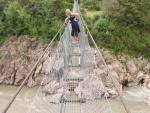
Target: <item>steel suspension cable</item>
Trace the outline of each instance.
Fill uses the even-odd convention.
[[[7,113],[8,110],[11,106],[18,95],[22,89],[26,82],[32,74],[35,69],[39,63],[42,59],[45,54],[46,54],[48,50],[51,46],[54,41],[65,26],[65,22],[60,28],[53,38],[52,39],[51,41],[46,48],[45,51],[44,50],[41,56],[40,56],[38,60],[31,69],[30,71],[26,76],[24,80],[20,86],[10,100],[8,104],[1,113]]]
[[[111,75],[110,73],[110,69],[109,69],[103,56],[96,43],[88,27],[87,28],[87,24],[86,24],[84,19],[81,13],[80,12],[80,16],[84,26],[86,29],[89,35],[89,36],[91,39],[93,43],[96,48],[99,55],[101,57],[105,67],[107,69],[108,75],[111,79],[114,86],[118,94],[122,104],[125,109],[126,113],[131,113],[128,109],[119,91],[115,83],[115,81]]]
[[[109,106],[110,113],[112,113],[112,109],[110,105],[111,105],[107,97],[105,97],[106,101]],[[76,6],[78,7],[78,11],[80,15],[81,14],[79,7],[80,6]],[[102,88],[106,90],[106,89],[102,83]],[[85,29],[84,24],[82,24],[82,25]],[[82,21],[82,18],[80,18],[81,20]],[[87,57],[89,57],[88,55]],[[81,17],[82,16],[80,16],[80,17]],[[82,23],[83,23],[84,22],[82,22]]]

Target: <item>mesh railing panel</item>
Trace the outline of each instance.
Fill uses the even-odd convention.
[[[80,17],[79,20],[79,24],[81,32],[80,31],[79,38],[79,42],[75,43],[73,43],[73,39],[71,36],[71,26],[69,23],[66,27],[64,32],[60,38],[60,40],[54,53],[51,57],[48,58],[47,72],[43,80],[42,85],[39,89],[36,95],[33,99],[29,108],[28,113],[83,113],[110,113],[111,111],[108,103],[106,98],[104,98],[105,88],[104,88],[101,80],[93,71],[96,67],[95,59],[94,56],[94,52],[92,48],[90,48],[87,35],[84,28],[84,27]],[[75,2],[74,3],[73,11],[79,13],[79,9],[78,4],[79,3]]]

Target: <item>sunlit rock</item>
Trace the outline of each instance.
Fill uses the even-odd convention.
[[[58,82],[54,80],[55,81],[51,81],[50,83],[43,87],[42,92],[43,90],[43,93],[51,95],[52,94],[56,94],[58,89],[60,88],[60,86]]]
[[[58,94],[49,95],[46,97],[49,102],[50,103],[59,104],[61,100],[62,94],[63,93],[56,93]]]
[[[92,99],[101,98],[102,94],[103,95],[105,91],[105,89],[101,81],[101,79],[96,76],[93,75],[89,76],[88,76],[84,79],[85,80],[78,84],[80,85],[75,89],[76,94],[78,94],[80,98]]]
[[[150,74],[150,63],[148,63],[144,68],[144,70],[145,72]]]
[[[136,74],[138,71],[138,70],[136,66],[133,61],[129,61],[128,63],[127,61],[127,69],[130,74],[136,76]]]

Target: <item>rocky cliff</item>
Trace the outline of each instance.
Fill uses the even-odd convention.
[[[1,48],[0,46],[0,84],[11,85],[20,85],[20,84],[24,79],[27,74],[38,59],[46,46],[48,45],[46,43],[45,45],[42,41],[38,40],[32,38],[32,39],[27,38],[27,36],[23,36],[18,38],[14,37],[10,38]],[[45,75],[44,66],[45,64],[46,66],[46,55],[43,60],[42,60],[29,79],[26,84],[30,87],[37,85],[40,85],[43,77]],[[53,50],[49,50],[50,52]],[[48,57],[48,54],[47,55]]]
[[[110,75],[116,80],[120,82],[118,83],[122,85],[122,87],[129,86],[141,85],[150,89],[150,61],[147,59],[141,58],[143,57],[136,58],[123,54],[116,56],[115,56],[110,52],[112,51],[102,50],[103,56],[104,56],[109,68],[110,72],[109,71]],[[112,84],[109,76],[108,75],[107,70],[103,64],[101,59],[98,55],[96,51],[95,53],[96,59],[97,60],[97,64],[100,70],[99,71],[105,85],[110,87],[111,83]]]
[[[20,85],[20,84],[37,60],[43,51],[47,44],[46,44],[39,40],[34,39],[30,39],[25,36],[24,36],[17,38],[13,37],[4,44],[0,49],[0,84],[13,85]],[[102,50],[103,55],[105,58],[107,63],[110,70],[110,73],[116,82],[117,86],[121,87],[137,85],[142,85],[150,89],[150,61],[146,59],[142,58],[132,58],[126,55],[122,55],[114,56],[110,51],[106,50]],[[47,60],[53,50],[52,47],[49,51],[49,53],[44,56],[44,58],[37,67],[30,78],[29,79],[26,84],[30,87],[41,84],[42,79],[44,76],[46,72],[45,68],[48,64],[48,60]],[[103,66],[102,60],[98,55],[98,54],[94,49],[95,53],[95,56],[97,63],[99,69],[96,69],[95,72],[99,74],[99,75],[102,79],[105,86],[109,88],[113,88],[112,81],[108,75],[107,70],[104,65]]]

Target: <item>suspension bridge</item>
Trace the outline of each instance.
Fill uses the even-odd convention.
[[[25,84],[28,79],[32,74],[32,73],[43,58],[45,54],[49,53],[49,49],[56,38],[59,37],[59,41],[54,53],[49,60],[49,64],[47,68],[47,73],[44,78],[42,84],[32,102],[28,109],[28,113],[113,113],[106,95],[106,91],[102,81],[96,74],[93,70],[97,68],[96,61],[94,56],[95,54],[93,50],[90,46],[89,41],[94,45],[98,53],[102,60],[104,65],[107,69],[108,75],[112,80],[114,86],[120,98],[122,104],[126,113],[130,113],[123,100],[121,94],[120,96],[119,90],[115,84],[115,82],[109,73],[109,69],[103,57],[86,24],[81,14],[80,16],[79,22],[81,33],[80,31],[79,37],[79,41],[77,42],[72,39],[71,32],[71,27],[69,23],[67,25],[63,24],[49,44],[37,62],[32,68],[26,77],[23,82],[14,95],[2,113],[6,113]],[[80,9],[76,0],[74,1],[73,12],[80,13]],[[92,81],[93,80],[98,81],[97,84]],[[88,95],[94,93],[92,97]],[[87,84],[91,82],[92,85]]]

